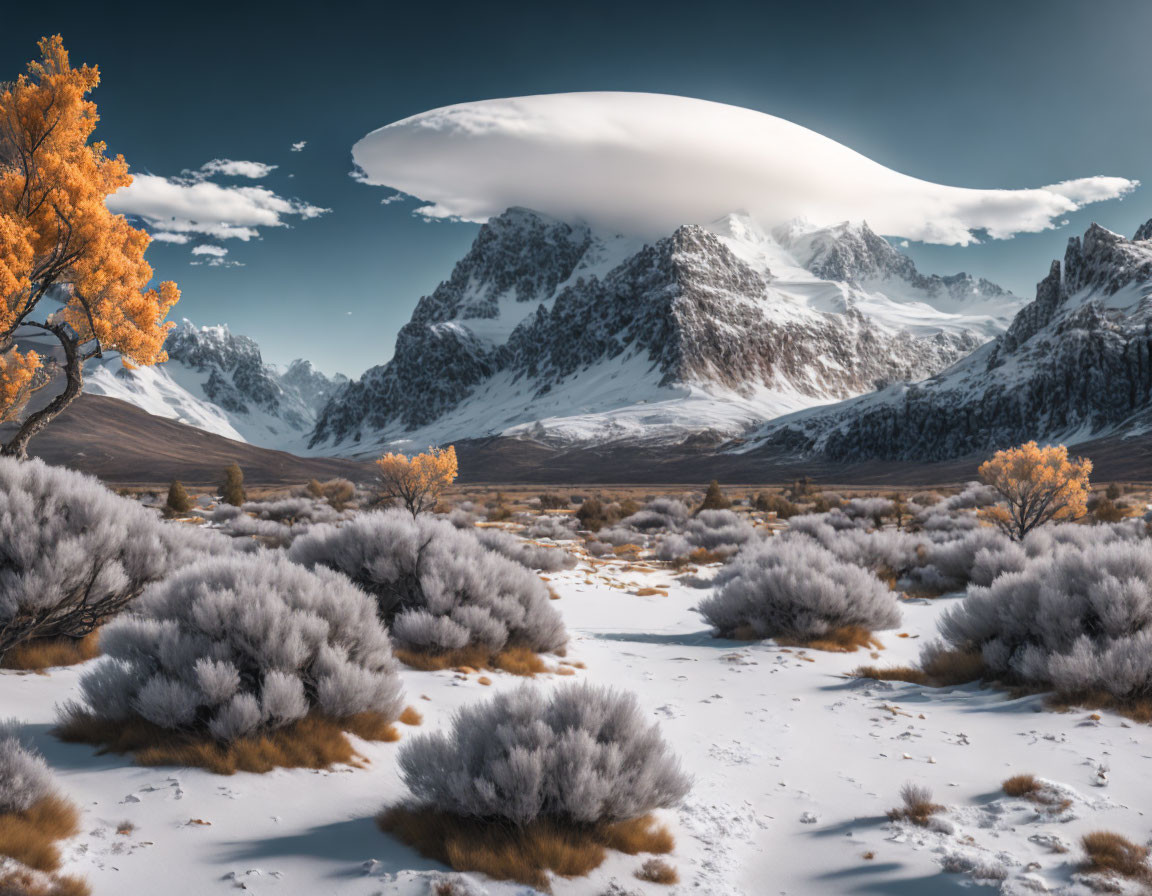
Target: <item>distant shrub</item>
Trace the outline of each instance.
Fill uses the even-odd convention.
[[[731,502],[722,491],[717,480],[713,480],[708,487],[698,511],[719,510],[727,509],[731,506]]]
[[[688,522],[683,531],[684,535],[693,547],[712,551],[726,547],[737,548],[753,540],[756,536],[756,530],[738,514],[730,510],[701,510]]]
[[[1066,541],[1061,549],[1030,558],[1019,571],[1002,573],[988,587],[973,586],[964,602],[942,615],[939,629],[949,650],[980,654],[985,676],[1055,691],[1068,696],[1102,694],[1120,702],[1142,700],[1152,695],[1152,543],[1100,538],[1097,542],[1078,546]],[[1094,534],[1105,528],[1061,527]],[[938,653],[941,647],[928,645],[928,653]]]
[[[718,578],[717,592],[700,603],[699,611],[723,636],[744,639],[776,638],[801,642],[836,641],[850,633],[863,634],[899,625],[900,614],[894,594],[866,570],[844,562],[819,546],[801,538],[766,542],[743,552]]]
[[[337,511],[342,511],[355,501],[356,493],[356,485],[349,480],[341,478],[336,478],[323,483],[315,479],[311,480],[306,487],[307,494],[316,499],[323,499]]]
[[[269,520],[291,524],[303,521],[316,523],[325,522],[337,522],[349,517],[336,509],[326,501],[312,499],[305,497],[297,497],[261,502],[245,502],[242,506],[243,512],[252,514],[259,520]]]
[[[801,513],[798,506],[781,494],[761,492],[754,498],[753,505],[755,510],[767,513],[774,513],[777,519],[786,520]]]
[[[342,572],[376,599],[379,615],[389,625],[396,644],[407,651],[434,653],[481,647],[493,655],[510,647],[542,652],[558,649],[568,639],[560,616],[551,605],[543,581],[522,566],[484,547],[475,535],[423,514],[415,518],[398,510],[361,515],[340,527],[319,525],[293,543],[288,556],[309,568],[326,567]]]
[[[549,539],[554,541],[571,540],[576,538],[575,525],[573,518],[565,516],[546,516],[538,518],[531,523],[525,533],[529,538],[540,539]]]
[[[544,493],[539,496],[540,507],[545,510],[557,510],[566,509],[570,502],[562,496],[552,493]]]
[[[0,458],[0,660],[16,646],[35,640],[83,637],[118,613],[150,583],[211,550],[227,550],[228,543],[216,535],[185,525],[165,523],[134,501],[116,496],[93,478],[34,460],[23,462]]]
[[[372,601],[343,577],[326,569],[310,572],[272,553],[203,560],[150,587],[134,604],[133,611],[105,628],[102,640],[105,658],[79,680],[84,702],[68,704],[62,711],[60,732],[65,738],[96,741],[127,752],[161,744],[176,758],[193,745],[209,744],[200,764],[228,763],[230,746],[259,735],[286,731],[313,715],[354,725],[358,717],[369,716],[380,728],[395,720],[401,711],[401,686],[387,633],[377,618]]]
[[[193,507],[192,502],[183,485],[178,479],[173,479],[169,488],[165,506],[168,511],[173,514],[179,514],[186,513]]]
[[[687,558],[694,548],[685,536],[677,534],[669,534],[662,538],[657,545],[656,554],[657,559],[669,562],[674,562]]]
[[[240,506],[245,503],[247,496],[244,486],[243,473],[238,464],[233,463],[225,469],[223,483],[221,487],[222,502],[236,506]]]
[[[563,549],[528,544],[504,532],[492,529],[482,529],[475,532],[476,537],[485,548],[527,568],[544,572],[553,572],[574,567],[577,559]]]
[[[851,519],[861,519],[870,521],[876,528],[880,528],[883,524],[884,519],[894,515],[896,508],[895,503],[890,499],[878,497],[868,497],[851,499],[842,507],[842,512]]]
[[[596,540],[592,540],[585,543],[585,549],[590,556],[599,558],[600,557],[613,554],[613,545],[606,542]]]
[[[597,531],[604,526],[607,522],[603,505],[599,498],[589,497],[582,502],[574,515],[583,528],[592,531]]]

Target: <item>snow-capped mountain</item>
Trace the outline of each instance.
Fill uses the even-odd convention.
[[[763,449],[818,453],[835,460],[888,459],[941,460],[1035,439],[1074,443],[1104,436],[1140,434],[1152,429],[1152,221],[1148,221],[1131,240],[1093,224],[1083,236],[1070,239],[1063,262],[1054,261],[1046,278],[1038,284],[1035,299],[1018,313],[1005,333],[946,371],[922,383],[894,385],[882,391],[828,407],[810,410],[768,423],[753,443]]]
[[[523,209],[511,209],[483,226],[471,249],[434,293],[421,299],[409,323],[399,333],[393,358],[334,395],[320,415],[311,443],[313,450],[366,453],[397,440],[416,447],[460,438],[524,434],[554,442],[709,439],[717,443],[782,414],[874,390],[888,382],[920,380],[942,370],[1000,332],[1022,301],[987,281],[922,276],[909,259],[861,224],[818,229],[796,224],[777,234],[764,233],[748,216],[733,215],[707,226],[686,225],[651,243],[598,233]]]
[[[164,346],[170,359],[164,364],[134,369],[125,368],[117,356],[91,361],[85,372],[85,391],[125,400],[152,414],[176,420],[236,440],[284,450],[301,450],[321,408],[348,379],[340,375],[332,379],[315,370],[308,361],[295,360],[284,370],[264,362],[258,345],[250,338],[232,333],[227,326],[198,327],[184,319],[169,335]]]

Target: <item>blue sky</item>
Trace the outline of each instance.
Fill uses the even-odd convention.
[[[355,374],[390,357],[395,336],[419,298],[444,277],[475,235],[476,225],[426,222],[411,215],[415,201],[380,204],[389,191],[351,180],[351,146],[376,127],[437,106],[487,98],[580,90],[627,90],[671,93],[745,106],[798,122],[899,171],[956,186],[1020,188],[1104,173],[1137,179],[1146,184],[1125,200],[1101,203],[1070,215],[1066,228],[971,247],[913,246],[908,249],[923,270],[944,273],[967,269],[1029,295],[1054,256],[1093,220],[1126,234],[1152,215],[1152,81],[1147,76],[1147,35],[1152,32],[1152,4],[1127,0],[1001,3],[796,3],[466,4],[46,4],[6,10],[0,40],[6,78],[20,72],[42,34],[61,32],[75,60],[98,64],[104,81],[95,96],[103,117],[98,134],[138,172],[173,177],[216,159],[248,160],[279,166],[261,180],[216,177],[221,184],[258,186],[328,212],[314,218],[283,214],[284,227],[264,226],[253,240],[194,238],[184,245],[155,244],[148,253],[159,277],[177,280],[185,294],[176,313],[200,323],[223,323],[258,340],[271,361],[307,356],[323,369]],[[198,242],[226,247],[233,265],[189,264],[212,257],[190,253]]]

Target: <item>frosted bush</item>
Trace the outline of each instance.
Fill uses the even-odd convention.
[[[20,461],[0,457],[0,658],[14,646],[34,638],[82,637],[119,612],[150,583],[207,552],[230,549],[226,540],[190,526],[164,522],[135,501],[117,496],[91,477],[34,460]]]
[[[987,584],[1013,563],[1019,552],[1011,540],[997,529],[981,527],[950,537],[938,537],[926,539],[916,552],[916,558],[906,572],[913,583],[937,591],[961,590],[974,580],[977,584]]]
[[[676,531],[685,525],[690,515],[690,510],[683,502],[672,498],[657,498],[648,502],[643,509],[621,520],[620,525],[634,530],[648,532],[662,529],[672,531]]]
[[[336,510],[327,501],[301,497],[297,497],[265,502],[246,502],[242,508],[243,512],[254,514],[258,520],[272,520],[292,524],[303,520],[315,523],[325,522],[334,523],[348,518],[349,514]]]
[[[723,636],[781,637],[800,640],[823,637],[841,628],[856,627],[871,631],[894,628],[901,620],[895,595],[875,577],[859,567],[843,561],[808,539],[780,539],[762,543],[746,550],[717,577],[718,589],[700,604],[699,611]]]
[[[700,512],[687,523],[683,533],[686,539],[695,547],[712,551],[722,548],[737,548],[753,540],[756,536],[756,531],[747,521],[731,510],[705,510]]]
[[[692,785],[661,736],[657,724],[648,720],[632,694],[590,685],[567,685],[545,695],[540,689],[526,686],[456,710],[449,731],[422,734],[402,746],[398,759],[401,775],[418,805],[451,814],[523,825],[540,818],[578,826],[637,818],[655,809],[676,806]]]
[[[845,504],[841,511],[850,519],[861,519],[873,522],[879,526],[883,518],[891,516],[894,512],[895,507],[893,502],[889,499],[877,497],[853,498]]]
[[[244,511],[241,508],[234,505],[222,503],[216,506],[207,517],[210,522],[217,523],[224,523],[244,515]]]
[[[628,544],[644,545],[646,537],[636,531],[618,526],[610,528],[604,528],[597,532],[596,536],[599,541],[618,547]]]
[[[1065,692],[1102,691],[1122,699],[1152,696],[1152,542],[1117,539],[1081,546],[1066,541],[1060,551],[1031,558],[1019,571],[1003,573],[987,587],[973,586],[964,602],[943,615],[938,626],[945,642],[954,649],[979,652],[989,675]]]
[[[21,735],[21,724],[14,719],[0,722],[0,814],[24,812],[52,793],[53,787],[52,773],[44,759]]]
[[[475,536],[425,514],[414,519],[402,510],[364,514],[339,527],[321,524],[291,544],[289,558],[309,568],[326,567],[342,572],[376,599],[379,615],[390,627],[394,641],[407,650],[439,653],[475,644],[497,653],[506,647],[525,647],[538,652],[555,650],[566,642],[567,636],[561,617],[551,604],[545,584],[526,568],[482,546]]]
[[[387,633],[377,617],[372,600],[342,576],[324,568],[312,572],[268,552],[252,556],[208,559],[187,567],[149,589],[133,604],[132,611],[108,626],[102,634],[103,659],[79,681],[84,703],[66,706],[65,717],[89,713],[103,720],[118,721],[138,717],[163,728],[206,733],[222,743],[290,724],[315,711],[339,719],[370,711],[394,720],[401,709],[401,683]]]
[[[566,516],[562,517],[551,515],[536,518],[529,526],[525,532],[528,537],[538,539],[550,539],[554,541],[571,540],[576,538],[576,527],[574,518]]]
[[[475,527],[475,524],[481,520],[480,516],[474,513],[458,508],[454,508],[446,517],[447,521],[457,529],[470,529]]]
[[[590,541],[585,543],[585,549],[590,556],[598,558],[603,556],[610,555],[614,553],[612,545],[601,541]]]
[[[481,529],[475,531],[475,537],[486,548],[529,569],[545,572],[554,572],[574,567],[577,559],[563,549],[538,545],[528,544],[513,536],[501,531],[492,529]]]
[[[658,560],[673,562],[688,557],[694,548],[685,536],[677,534],[669,534],[659,541],[656,551],[656,556]]]

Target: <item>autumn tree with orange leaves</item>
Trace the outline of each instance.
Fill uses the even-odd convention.
[[[1017,542],[1021,541],[1033,529],[1050,521],[1073,520],[1085,515],[1092,462],[1081,458],[1070,460],[1066,446],[1039,446],[1034,440],[1018,447],[997,452],[978,469],[980,479],[998,491],[1006,502],[984,510],[984,516]]]
[[[171,324],[163,320],[180,296],[175,284],[167,281],[149,289],[154,271],[142,258],[151,238],[105,207],[105,197],[132,182],[123,156],[108,157],[102,142],[89,142],[98,121],[96,106],[86,96],[100,81],[96,67],[72,67],[59,35],[39,41],[40,57],[14,82],[0,84],[0,422],[20,421],[32,393],[64,373],[64,389],[42,408],[25,416],[12,439],[2,447],[2,454],[25,458],[29,440],[61,413],[82,391],[84,361],[110,351],[118,352],[125,366],[150,365],[167,359],[161,348]],[[44,357],[20,346],[18,340],[40,333],[50,335],[59,343],[61,357]]]
[[[409,457],[398,453],[388,453],[377,460],[379,491],[382,498],[390,500],[399,500],[414,517],[435,505],[446,488],[456,479],[458,470],[456,453],[452,445],[445,449],[429,448],[428,452]]]

